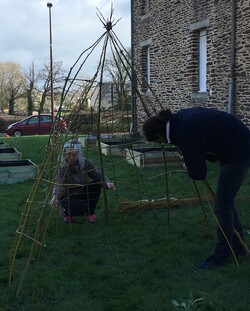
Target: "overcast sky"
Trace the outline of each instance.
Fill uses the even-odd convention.
[[[104,27],[97,16],[97,7],[105,19],[109,19],[112,2],[114,10],[113,17],[115,22],[121,19],[113,29],[119,39],[125,48],[130,47],[130,0],[53,0],[49,1],[39,0],[0,0],[0,9],[1,13],[0,24],[0,62],[13,61],[21,65],[22,69],[27,70],[33,61],[37,67],[41,67],[45,62],[49,63],[50,57],[49,12],[47,5],[48,1],[54,5],[51,9],[52,31],[52,39],[53,61],[62,61],[63,67],[67,70],[73,65],[80,53],[92,45],[105,31]],[[100,54],[97,51],[86,66],[85,71],[91,71],[96,65]],[[91,74],[91,72],[86,72],[86,74]],[[102,47],[100,43],[100,52]]]

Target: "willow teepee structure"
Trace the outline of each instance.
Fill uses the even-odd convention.
[[[79,141],[83,128],[89,131],[85,137],[95,136],[97,147],[86,147],[85,153],[91,152],[91,148],[99,157],[99,167],[104,176],[107,170],[112,171],[114,181],[117,185],[116,198],[119,212],[130,212],[137,210],[164,208],[175,206],[201,204],[205,202],[211,202],[211,197],[206,191],[201,196],[199,187],[189,181],[180,163],[173,170],[165,160],[164,171],[161,177],[164,183],[166,197],[155,199],[150,190],[150,183],[159,178],[152,168],[149,179],[145,181],[142,172],[136,165],[130,166],[130,170],[134,172],[137,182],[132,185],[127,181],[117,181],[117,171],[125,161],[123,157],[119,158],[111,156],[111,160],[107,164],[101,151],[102,138],[104,134],[110,138],[119,137],[122,152],[131,144],[140,143],[141,139],[138,135],[135,123],[139,120],[155,114],[157,109],[153,102],[157,102],[159,107],[164,108],[151,89],[152,99],[145,97],[141,94],[140,79],[136,78],[142,75],[132,63],[130,54],[124,47],[116,35],[113,29],[118,21],[113,19],[113,7],[107,21],[98,10],[98,17],[105,30],[102,36],[89,47],[81,53],[69,71],[64,84],[61,96],[60,106],[55,119],[62,117],[68,119],[68,131],[62,134],[56,126],[56,121],[46,146],[44,161],[40,167],[39,172],[24,206],[19,225],[17,229],[10,260],[10,272],[9,283],[15,277],[20,278],[17,295],[21,292],[31,263],[39,260],[41,251],[45,246],[45,239],[47,230],[55,221],[53,215],[55,211],[51,209],[50,202],[52,189],[55,184],[55,176],[63,144],[70,139]],[[119,90],[116,94],[122,94],[117,102],[113,102],[112,93],[109,99],[110,105],[104,107],[105,95],[105,80],[107,76],[107,67],[108,55],[112,57],[116,73],[120,77]],[[192,190],[186,199],[177,198],[175,190],[170,190],[170,177],[174,180],[180,173]],[[92,77],[84,78],[83,70],[93,54],[99,49],[100,57],[95,72]],[[88,116],[91,120],[87,124],[82,115],[82,111],[91,100],[92,104]],[[123,109],[119,119],[125,120],[117,130],[117,106],[123,102]],[[23,247],[27,256],[24,265],[20,267],[17,261],[18,254],[23,251]],[[105,215],[108,219],[109,210],[108,197],[104,188],[103,194]],[[140,102],[143,112],[139,115],[135,115],[135,98]],[[135,197],[127,199],[126,194],[133,188]],[[180,156],[178,151],[174,154],[179,160]],[[162,151],[164,158],[166,154],[164,147]],[[71,111],[70,117],[64,111]],[[133,162],[133,153],[130,154]]]

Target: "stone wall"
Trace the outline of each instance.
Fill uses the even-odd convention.
[[[174,111],[187,107],[200,106],[211,107],[226,111],[228,110],[229,87],[231,74],[231,58],[232,1],[218,0],[157,0],[151,1],[148,10],[146,5],[142,7],[142,3],[147,4],[149,0],[132,0],[132,29],[133,61],[139,81],[143,79],[145,63],[145,57],[142,57],[145,45],[150,47],[150,92],[145,93],[145,89],[141,88],[141,93],[137,100],[138,122],[140,126],[140,120],[146,117],[145,104],[149,114],[153,114],[160,109],[167,107]],[[235,65],[235,90],[233,100],[232,112],[243,120],[250,127],[250,107],[249,103],[250,91],[250,0],[238,0],[236,8],[236,42]],[[207,93],[198,93],[198,28],[206,27],[207,36]],[[140,99],[146,99],[144,105]]]

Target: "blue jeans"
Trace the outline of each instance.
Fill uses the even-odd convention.
[[[222,229],[236,255],[244,255],[244,250],[237,237],[234,232],[235,228],[239,233],[244,241],[241,223],[237,213],[234,201],[236,195],[240,189],[247,172],[250,166],[250,158],[242,162],[228,165],[222,165],[220,169],[216,192],[215,196],[214,209],[216,216],[221,227],[221,230],[218,226],[217,233],[217,240],[216,245],[214,251],[214,256],[219,259],[222,259],[231,256],[231,251],[229,246],[222,232]]]

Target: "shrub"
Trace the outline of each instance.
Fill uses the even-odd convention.
[[[0,117],[0,130],[1,132],[4,131],[5,124],[4,119],[3,117]]]
[[[82,134],[91,133],[89,132],[96,133],[98,132],[98,114],[96,113],[91,114],[89,113],[80,113],[76,114],[72,113],[67,115],[64,118],[68,124],[69,128],[69,130],[73,132],[73,133],[77,131],[78,133]],[[101,116],[100,132],[106,132],[104,133],[121,132],[121,131],[128,132],[129,130],[129,123],[127,117],[120,117],[112,119],[111,116],[108,118],[103,118],[103,116]]]
[[[21,120],[25,117],[21,116],[13,116],[15,115],[11,116],[4,115],[0,116],[0,132],[5,132],[8,126],[11,124]]]

